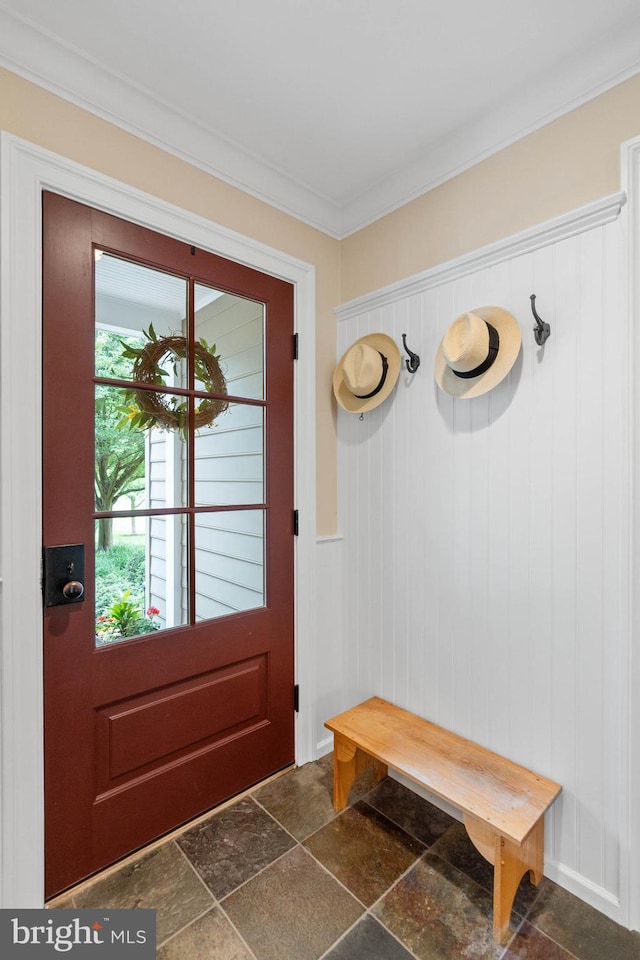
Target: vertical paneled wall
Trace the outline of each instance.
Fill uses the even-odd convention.
[[[564,790],[548,820],[546,872],[611,915],[617,917],[624,829],[624,691],[628,635],[629,475],[629,354],[620,221],[615,221],[403,296],[339,322],[339,355],[362,334],[379,330],[391,335],[402,350],[402,332],[423,363],[414,377],[403,369],[394,396],[362,419],[339,410],[339,482],[344,656],[346,667],[345,706],[377,693],[560,782]],[[434,354],[447,327],[461,312],[492,303],[507,309],[519,319],[524,348],[508,378],[491,393],[470,401],[456,400],[438,390],[433,377]],[[536,292],[538,312],[551,324],[551,337],[543,349],[535,344],[529,295]]]

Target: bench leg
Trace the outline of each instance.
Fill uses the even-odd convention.
[[[378,781],[387,776],[387,766],[359,749],[356,744],[339,734],[334,733],[334,794],[333,803],[335,811],[340,811],[346,806],[350,790],[357,774],[368,767],[373,767]]]
[[[523,844],[519,846],[503,837],[500,838],[495,867],[494,884],[494,920],[493,925],[494,939],[502,944],[509,933],[509,922],[515,896],[523,876],[528,870],[532,882],[537,886],[543,874],[544,822],[541,818]]]
[[[487,825],[465,815],[464,822],[470,838],[479,851],[494,867],[494,899],[493,934],[495,942],[504,943],[509,933],[509,925],[514,899],[523,875],[529,870],[531,881],[537,886],[543,874],[544,822],[542,817],[525,840],[520,846],[504,837]]]
[[[355,744],[338,734],[334,732],[334,790],[333,805],[337,811],[341,810],[346,806],[350,790],[356,776],[356,754],[357,748]]]

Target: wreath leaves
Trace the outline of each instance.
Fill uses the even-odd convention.
[[[153,427],[164,429],[177,430],[186,435],[189,424],[189,402],[184,396],[149,390],[137,390],[133,387],[124,392],[124,404],[117,408],[123,415],[117,425],[121,429],[149,429]],[[137,348],[123,344],[122,356],[133,361],[132,377],[134,382],[166,387],[170,375],[166,368],[170,362],[174,376],[178,376],[180,361],[188,360],[188,340],[183,336],[171,335],[159,338],[151,323],[148,330],[142,330],[147,342],[144,346]],[[194,428],[198,429],[212,424],[219,415],[228,409],[226,380],[220,366],[215,344],[210,346],[202,336],[194,345],[194,379],[202,385],[202,392],[217,395],[199,400],[194,409]]]

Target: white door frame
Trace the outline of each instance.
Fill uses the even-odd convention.
[[[630,384],[632,389],[630,445],[631,455],[631,510],[630,605],[629,670],[627,680],[628,715],[629,719],[627,753],[629,760],[629,850],[622,853],[621,860],[624,865],[626,852],[628,867],[623,876],[623,898],[628,904],[628,924],[632,930],[640,930],[640,592],[639,588],[640,580],[640,136],[623,144],[621,149],[622,169],[622,186],[628,197],[627,209],[628,295]]]
[[[2,593],[0,604],[0,907],[36,908],[44,903],[44,836],[42,602],[40,590],[41,517],[41,191],[50,190],[294,283],[295,325],[302,343],[295,379],[295,497],[302,519],[296,545],[295,592],[296,614],[296,679],[305,695],[296,726],[296,762],[300,764],[315,758],[313,666],[316,490],[315,347],[315,268],[310,265],[4,132],[0,136],[0,459],[2,471],[0,551]]]

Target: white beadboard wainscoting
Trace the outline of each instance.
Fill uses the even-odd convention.
[[[325,721],[350,706],[347,695],[347,644],[343,635],[342,622],[342,606],[340,600],[342,589],[342,536],[317,536],[315,569],[316,581],[316,601],[317,605],[314,672],[316,680],[315,691],[315,701],[316,707],[313,727],[316,738],[315,742],[316,756],[320,757],[333,749],[333,736],[324,725]]]
[[[340,559],[332,555],[331,564],[340,577],[344,682],[339,709],[378,694],[559,782],[564,789],[547,818],[545,873],[621,923],[627,922],[629,819],[628,703],[631,488],[631,351],[627,298],[626,233],[619,214],[625,198],[622,194],[338,309],[338,356],[361,335],[380,330],[422,356],[417,374],[402,371],[393,397],[361,419],[338,411]],[[448,325],[465,310],[496,304],[515,314],[523,334],[522,352],[508,377],[493,392],[470,401],[455,400],[435,386],[432,363]],[[534,341],[530,296],[534,292],[539,315],[551,325],[551,337],[542,349]]]

